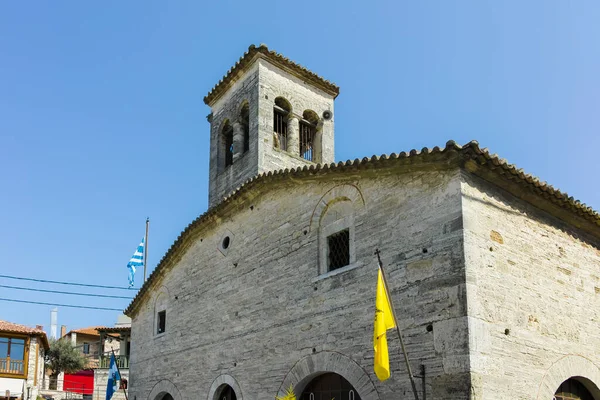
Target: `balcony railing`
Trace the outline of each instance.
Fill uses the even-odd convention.
[[[13,360],[9,358],[0,358],[0,373],[16,374],[20,375],[24,375],[24,360]]]
[[[125,355],[116,355],[115,358],[116,363],[119,369],[128,369],[129,367],[129,356]],[[100,364],[99,368],[109,368],[110,366],[110,362],[111,356],[109,355],[103,355],[100,359]]]

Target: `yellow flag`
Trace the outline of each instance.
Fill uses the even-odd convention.
[[[376,308],[374,326],[374,370],[380,381],[384,381],[390,377],[389,357],[387,343],[386,333],[388,329],[396,328],[395,325],[388,296],[384,284],[381,270],[379,268],[378,275],[376,301]]]

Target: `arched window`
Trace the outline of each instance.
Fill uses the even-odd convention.
[[[567,381],[563,382],[556,392],[554,398],[557,400],[594,400],[594,397],[592,395],[583,384],[575,379],[568,379]]]
[[[300,156],[309,161],[315,161],[315,154],[314,149],[317,126],[319,119],[318,115],[313,110],[305,110],[302,119],[299,123]]]
[[[361,400],[359,395],[350,382],[340,375],[335,373],[326,373],[316,377],[306,386],[299,400],[325,400],[336,399]]]
[[[283,150],[287,150],[287,123],[288,117],[291,111],[291,106],[289,102],[281,97],[275,98],[274,113],[274,147],[279,148]]]
[[[241,116],[241,122],[243,130],[243,153],[247,152],[249,149],[249,130],[250,126],[249,115],[249,106],[248,102],[245,102],[241,109],[240,118]]]
[[[217,391],[217,395],[215,396],[215,400],[237,400],[237,398],[235,392],[231,386],[227,385],[222,385],[224,386]]]
[[[226,120],[221,131],[222,151],[224,155],[224,166],[226,167],[232,165],[233,161],[233,127],[228,120]]]
[[[155,300],[154,311],[154,335],[159,335],[164,334],[167,330],[167,308],[168,296],[166,292],[162,291],[158,294]]]

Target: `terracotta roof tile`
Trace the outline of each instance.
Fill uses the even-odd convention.
[[[26,334],[34,336],[38,336],[42,339],[43,345],[44,343],[46,350],[49,346],[46,334],[42,329],[32,328],[24,325],[13,323],[6,321],[0,320],[0,332],[17,333]]]
[[[71,333],[72,332],[80,334],[82,334],[94,336],[98,336],[100,335],[99,330],[105,329],[108,327],[100,326],[91,326],[93,327],[88,327],[71,330],[71,331],[67,333],[67,335]]]
[[[131,327],[106,327],[102,328],[98,328],[98,332],[99,331],[107,333],[127,333],[131,331]]]
[[[141,299],[166,266],[171,262],[178,251],[185,248],[186,240],[193,236],[194,231],[212,218],[216,216],[231,202],[260,183],[280,181],[292,177],[315,176],[355,169],[363,169],[374,168],[391,163],[412,164],[435,162],[455,163],[464,167],[467,162],[472,161],[475,165],[507,180],[520,184],[523,190],[530,190],[536,195],[546,199],[563,209],[588,221],[600,231],[600,214],[592,208],[533,176],[526,173],[496,155],[489,152],[487,148],[481,149],[477,141],[472,141],[463,146],[458,145],[453,141],[448,141],[444,148],[435,147],[431,149],[425,148],[418,150],[414,149],[409,152],[393,153],[386,155],[368,157],[329,164],[316,164],[296,168],[265,172],[249,179],[220,202],[190,223],[168,250],[130,304],[124,312],[127,316],[135,311]]]
[[[9,332],[19,333],[32,334],[36,334],[45,333],[43,330],[9,322],[7,321],[0,320],[0,331]]]
[[[204,101],[208,106],[218,99],[239,77],[244,71],[252,65],[252,62],[256,56],[266,59],[271,63],[293,74],[317,87],[335,98],[339,95],[339,87],[333,83],[312,72],[306,68],[294,62],[274,51],[269,50],[265,44],[262,44],[258,47],[251,45],[248,50],[217,84],[213,88],[204,98]]]

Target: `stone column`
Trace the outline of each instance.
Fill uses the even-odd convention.
[[[323,135],[322,125],[318,125],[315,134],[313,142],[313,162],[320,163],[322,162],[322,153],[323,139],[322,135]]]
[[[243,153],[243,142],[244,138],[243,131],[243,125],[239,122],[235,122],[233,125],[233,163],[235,163],[237,159],[239,159]]]
[[[287,151],[299,157],[300,152],[299,145],[299,124],[298,119],[295,115],[289,114],[287,122]]]

